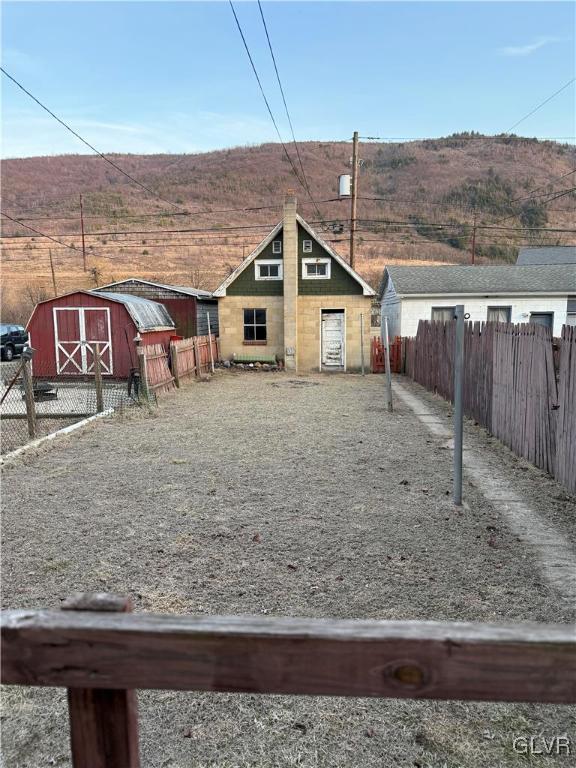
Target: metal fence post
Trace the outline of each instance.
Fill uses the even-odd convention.
[[[453,497],[455,505],[460,506],[462,502],[462,465],[463,443],[463,389],[464,367],[464,305],[456,305],[455,312],[456,327],[455,332],[454,367],[454,463],[453,467],[454,477]]]
[[[384,331],[385,353],[385,364],[387,388],[387,407],[389,412],[393,412],[392,391],[391,369],[390,360],[389,338],[388,325],[388,319],[385,315],[384,320]]]
[[[360,315],[360,341],[361,363],[361,375],[364,376],[365,374],[364,351],[364,317],[362,313]]]
[[[207,312],[208,335],[211,366],[211,371],[213,374],[215,370],[213,353],[211,329],[210,318],[209,312]]]
[[[36,413],[34,397],[33,384],[31,365],[31,359],[24,359],[22,366],[22,375],[25,399],[28,428],[28,433],[31,439],[36,437]]]
[[[99,343],[95,343],[93,347],[94,380],[96,397],[96,409],[97,413],[103,412],[104,408],[101,363],[100,347]]]

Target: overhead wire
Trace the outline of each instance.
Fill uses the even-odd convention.
[[[149,194],[168,204],[180,208],[184,206],[163,197],[139,181],[130,174],[125,171],[116,163],[95,147],[63,120],[59,117],[2,67],[0,65],[0,71],[28,96],[52,117],[65,128],[106,162],[131,181]]]

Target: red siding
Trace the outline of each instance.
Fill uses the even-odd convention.
[[[109,308],[112,355],[112,374],[103,375],[115,378],[127,378],[131,368],[137,366],[136,346],[133,340],[137,333],[137,328],[124,305],[95,295],[78,292],[44,302],[36,306],[27,327],[30,335],[30,342],[36,351],[33,362],[35,375],[53,377],[57,376],[55,333],[53,308],[57,307],[66,308]],[[141,332],[142,344],[160,343],[167,345],[174,330]],[[72,334],[78,323],[73,320],[61,323]],[[73,312],[71,318],[78,317]]]
[[[175,333],[187,338],[197,335],[196,320],[196,298],[183,296],[179,297],[168,298],[164,297],[150,297],[164,305],[172,318],[176,326]]]

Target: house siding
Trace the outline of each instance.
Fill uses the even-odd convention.
[[[339,263],[335,261],[315,239],[310,236],[299,223],[298,228],[298,256],[299,262],[298,295],[321,295],[325,296],[346,295],[363,295],[363,288]],[[302,260],[306,258],[325,258],[330,256],[331,262],[331,279],[302,279]],[[303,253],[303,241],[312,239],[312,253]]]
[[[257,262],[264,260],[275,259],[283,259],[283,252],[280,254],[273,253],[273,244],[274,240],[283,240],[283,234],[281,229],[274,239],[264,249],[252,263],[248,265],[228,287],[226,291],[227,295],[242,296],[283,296],[283,280],[255,280]]]
[[[222,358],[231,358],[234,354],[275,355],[280,359],[284,359],[283,301],[283,297],[258,295],[248,296],[231,296],[221,297],[219,307],[220,329],[220,343]],[[262,308],[267,310],[267,342],[262,344],[244,344],[244,319],[243,312],[244,308]]]
[[[400,324],[401,335],[410,337],[416,335],[419,319],[430,320],[432,307],[452,306],[463,303],[465,312],[470,315],[470,321],[486,321],[488,307],[497,306],[511,306],[511,323],[527,323],[530,319],[530,312],[554,312],[553,336],[561,336],[562,325],[566,323],[567,313],[567,296],[562,297],[554,296],[536,296],[500,295],[487,297],[444,296],[420,298],[403,297],[401,303],[401,311]],[[385,294],[383,305],[387,307]]]

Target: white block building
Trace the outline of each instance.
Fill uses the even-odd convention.
[[[563,265],[507,266],[479,266],[389,267],[385,269],[380,291],[382,323],[387,316],[390,339],[399,336],[410,337],[416,335],[419,320],[447,320],[452,318],[455,305],[463,304],[470,321],[494,321],[518,323],[538,323],[551,327],[554,336],[560,336],[563,324],[576,325],[576,264]]]

